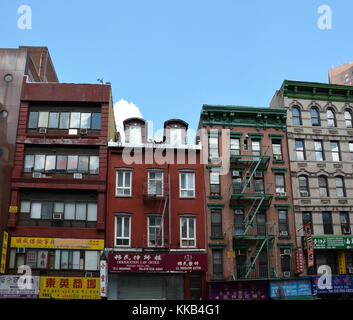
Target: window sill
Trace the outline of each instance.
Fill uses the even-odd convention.
[[[179,200],[194,200],[197,198],[195,197],[179,197]]]
[[[276,195],[275,200],[288,200],[288,196],[277,196]]]
[[[220,199],[220,200],[224,198],[220,195],[211,195],[210,194],[209,199]]]
[[[285,239],[289,240],[292,238],[289,236],[278,236],[278,239],[282,240],[280,239]]]
[[[285,164],[285,161],[283,160],[273,160],[272,163],[275,164]]]
[[[224,240],[224,237],[222,236],[210,236],[210,240]]]

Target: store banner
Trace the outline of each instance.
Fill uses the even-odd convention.
[[[1,250],[0,267],[0,273],[3,274],[5,273],[6,267],[6,263],[8,246],[8,242],[9,236],[7,232],[3,232],[1,247],[0,246]]]
[[[302,279],[292,279],[277,281],[270,281],[270,297],[273,298],[298,297],[299,296],[312,296],[311,281],[310,277],[305,279],[301,278]]]
[[[340,294],[353,293],[353,278],[351,275],[347,275],[341,276],[333,275],[331,281],[331,285],[332,285],[329,289],[327,286],[323,286],[320,288],[319,284],[319,280],[321,276],[316,276],[312,278],[312,286],[313,294]]]
[[[116,271],[158,272],[163,271],[207,271],[207,253],[179,253],[161,254],[139,253],[125,253],[118,252],[108,254],[108,269],[113,272]]]
[[[314,249],[312,235],[310,222],[304,226],[305,237],[306,239],[307,258],[308,269],[309,268],[314,266]]]
[[[107,297],[108,281],[108,268],[107,261],[105,260],[101,260],[100,263],[100,296],[103,297]]]
[[[11,248],[35,248],[58,249],[70,249],[77,250],[81,249],[94,250],[104,250],[104,239],[77,239],[55,238],[46,238],[24,237],[11,237]]]
[[[298,247],[295,252],[296,272],[295,270],[296,274],[299,274],[304,272],[304,266],[303,249],[300,247]]]
[[[313,242],[313,246],[316,251],[316,249],[329,250],[331,249],[336,250],[340,250],[353,249],[353,235],[313,235],[312,238]]]
[[[338,259],[339,273],[340,275],[345,274],[347,273],[346,266],[345,252],[344,251],[340,251],[337,253]]]
[[[101,299],[100,292],[100,278],[78,277],[40,277],[40,285],[39,298],[45,298],[49,299],[51,298],[60,299]]]
[[[21,276],[13,275],[5,275],[0,277],[0,298],[25,298],[36,299],[39,297],[40,277],[38,276],[33,276],[30,278],[32,283],[28,286],[22,286],[18,284],[18,282]]]

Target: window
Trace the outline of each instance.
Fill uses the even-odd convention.
[[[90,156],[90,160],[89,173],[92,174],[98,174],[99,170],[99,156]]]
[[[311,231],[312,234],[314,234],[314,230],[312,220],[312,213],[310,212],[302,212],[302,218],[303,228],[306,224],[310,223]]]
[[[331,141],[330,144],[331,144],[332,160],[335,161],[341,161],[340,150],[339,146],[339,142],[337,141]]]
[[[299,188],[300,196],[303,197],[308,197],[310,194],[309,190],[308,177],[303,175],[302,175],[298,177],[299,184]]]
[[[85,251],[85,270],[98,270],[99,268],[99,253],[98,251],[94,251],[89,250]]]
[[[350,224],[349,216],[348,212],[340,212],[340,217],[341,231],[343,235],[345,234],[349,234],[351,233]]]
[[[81,129],[88,129],[90,128],[91,114],[92,113],[81,113],[80,126]]]
[[[116,177],[116,196],[131,196],[131,184],[132,172],[130,171],[125,171],[117,170]]]
[[[220,176],[219,172],[215,171],[211,172],[210,173],[210,194],[213,195],[220,195]]]
[[[66,172],[67,168],[67,156],[65,155],[59,155],[57,156],[56,167],[56,171],[59,172]]]
[[[149,217],[148,218],[148,246],[163,246],[163,228],[162,217],[158,216],[151,216]]]
[[[287,234],[289,233],[288,220],[288,211],[284,210],[280,210],[279,213],[279,229],[280,235],[283,232],[287,232]]]
[[[38,125],[39,128],[46,128],[48,127],[49,113],[50,112],[39,112]]]
[[[333,234],[332,216],[331,212],[322,212],[323,224],[324,234]]]
[[[183,217],[181,218],[180,219],[180,231],[181,235],[180,244],[181,247],[196,247],[196,224],[195,226],[196,219],[192,217]]]
[[[86,203],[84,203],[78,202],[80,203],[76,203],[76,220],[86,220],[86,209],[87,211]]]
[[[215,279],[222,279],[223,277],[223,250],[217,250],[213,249],[212,252],[212,259],[213,277]]]
[[[211,134],[208,139],[209,151],[209,157],[212,158],[217,158],[219,157],[218,142],[218,132],[217,132],[214,134],[211,133]]]
[[[283,276],[284,272],[291,272],[291,255],[289,254],[281,254],[281,266],[282,274]]]
[[[255,156],[260,156],[261,154],[261,148],[260,141],[256,140],[252,140],[252,155]]]
[[[212,209],[211,212],[211,236],[214,237],[223,237],[222,228],[222,210],[220,209]]]
[[[25,155],[24,171],[25,173],[32,172],[34,167],[34,155]]]
[[[34,170],[34,171],[38,172],[42,172],[44,171],[45,163],[45,155],[42,155],[38,154],[40,155],[35,155]]]
[[[54,155],[46,155],[45,167],[45,171],[46,173],[50,173],[54,171],[55,171],[56,165],[56,156]]]
[[[321,161],[325,160],[323,149],[323,144],[321,140],[316,140],[315,142],[314,140],[315,156],[317,161]]]
[[[328,197],[329,195],[328,184],[327,177],[325,176],[319,176],[318,179],[319,187],[319,191],[320,197]]]
[[[195,197],[195,173],[191,172],[181,172],[180,175],[180,197],[183,198],[190,198]]]
[[[230,141],[230,155],[233,156],[240,155],[240,139],[236,138],[231,138]]]
[[[169,132],[170,134],[170,143],[173,145],[181,145],[182,143],[182,129],[178,128],[171,128]]]
[[[337,176],[335,179],[336,185],[336,189],[337,197],[346,197],[346,194],[344,182],[344,178],[340,176]]]
[[[129,216],[116,216],[116,220],[115,239],[115,245],[118,246],[130,246],[130,231],[131,217]]]
[[[129,143],[134,144],[141,144],[142,142],[142,133],[141,126],[135,125],[131,125],[129,129]]]
[[[336,127],[336,123],[335,112],[334,113],[333,109],[327,109],[327,113],[328,127]]]
[[[299,108],[297,107],[293,107],[292,110],[292,117],[293,125],[302,125],[301,112]]]
[[[262,178],[254,178],[254,189],[255,193],[265,193],[264,179]]]
[[[59,124],[59,113],[57,112],[50,112],[49,115],[49,123],[48,127],[51,128],[58,128]]]
[[[352,115],[351,111],[347,110],[345,110],[344,114],[346,127],[348,128],[352,128],[353,126],[352,119]]]
[[[80,126],[80,113],[78,112],[72,112],[70,115],[70,128],[73,129],[78,129]]]
[[[151,195],[163,195],[163,172],[153,171],[149,171],[148,174],[148,194]]]
[[[37,128],[39,113],[37,112],[30,112],[29,115],[28,124],[28,128],[30,129]]]
[[[96,130],[100,130],[101,128],[101,113],[92,113],[92,120],[91,129]]]
[[[349,150],[351,159],[353,162],[353,142],[349,142]]]
[[[68,173],[77,172],[78,164],[78,156],[76,155],[68,155],[67,170]]]
[[[283,160],[282,153],[281,145],[281,141],[279,140],[273,140],[272,143],[273,159],[276,160]]]
[[[302,160],[306,160],[304,144],[304,140],[295,140],[296,152],[296,159],[300,161]]]
[[[70,113],[68,112],[61,112],[60,115],[60,123],[59,128],[62,129],[68,129],[69,127]]]
[[[279,195],[285,194],[285,175],[283,174],[275,174],[276,194],[277,193],[281,194]]]
[[[310,111],[311,115],[312,125],[315,126],[320,126],[320,118],[318,109],[314,107],[312,107]]]
[[[87,156],[79,156],[78,167],[78,172],[81,173],[88,173],[88,165],[89,157]]]
[[[88,203],[87,206],[87,221],[97,221],[97,216],[98,210],[97,203]]]

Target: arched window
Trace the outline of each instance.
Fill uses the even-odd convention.
[[[337,176],[335,179],[336,185],[336,189],[337,197],[345,197],[346,195],[344,180],[344,178],[340,176]]]
[[[336,127],[336,121],[335,114],[333,110],[333,109],[329,108],[331,109],[327,109],[327,114],[328,126],[331,127]]]
[[[308,197],[310,195],[309,190],[308,177],[304,175],[302,175],[298,177],[299,185],[300,196],[304,197]]]
[[[351,128],[353,127],[352,120],[352,115],[351,111],[347,110],[345,110],[344,114],[346,126],[347,128]]]
[[[318,109],[314,107],[312,107],[310,111],[311,115],[312,123],[313,126],[320,126],[320,118]]]
[[[318,177],[319,189],[320,197],[329,197],[328,182],[327,177],[322,175]]]
[[[292,113],[293,125],[302,125],[301,112],[299,108],[295,106],[292,109]]]

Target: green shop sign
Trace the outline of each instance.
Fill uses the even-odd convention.
[[[312,236],[313,241],[314,249],[335,249],[340,250],[349,249],[353,249],[353,235],[336,235],[338,236],[332,235],[328,235],[324,236]],[[302,237],[302,244],[304,249],[306,249],[306,244],[305,237]]]

